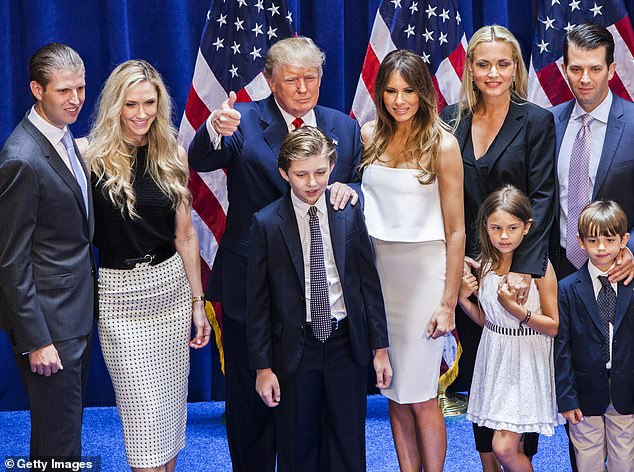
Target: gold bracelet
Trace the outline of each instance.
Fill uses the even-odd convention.
[[[204,298],[204,296],[192,296],[192,302],[202,301],[206,300]]]

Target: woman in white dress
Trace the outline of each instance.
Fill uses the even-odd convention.
[[[362,126],[364,153],[362,165],[366,222],[374,245],[387,314],[390,358],[394,371],[393,386],[381,392],[389,399],[390,420],[401,471],[443,471],[446,448],[446,435],[444,419],[436,400],[439,372],[445,336],[454,328],[454,310],[462,277],[465,236],[463,210],[463,173],[461,157],[455,138],[443,128],[437,112],[436,95],[431,77],[421,57],[408,50],[396,50],[386,56],[378,71],[374,94],[377,119]]]

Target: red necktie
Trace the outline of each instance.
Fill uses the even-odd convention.
[[[291,123],[295,130],[301,127],[304,123],[304,121],[300,117],[296,118]]]

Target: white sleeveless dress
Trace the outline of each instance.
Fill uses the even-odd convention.
[[[470,421],[495,430],[506,430],[518,433],[535,432],[551,436],[559,421],[557,411],[553,359],[553,338],[526,327],[519,331],[519,321],[498,303],[497,290],[504,277],[490,271],[481,280],[479,298],[486,320],[476,358],[466,418]],[[533,313],[541,313],[539,294],[535,282],[531,281],[530,291],[525,307]]]
[[[380,278],[386,310],[389,341],[389,356],[394,372],[393,382],[390,388],[382,390],[382,394],[397,403],[406,404],[422,402],[437,396],[439,372],[445,341],[444,337],[434,340],[427,337],[427,327],[433,313],[439,304],[445,287],[446,253],[445,236],[437,181],[427,185],[419,184],[418,177],[421,172],[413,169],[389,168],[377,165],[369,165],[364,172],[362,186],[365,202],[364,212],[368,229],[375,250],[377,270]]]

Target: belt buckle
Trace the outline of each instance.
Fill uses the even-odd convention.
[[[146,267],[152,264],[153,260],[154,260],[155,256],[151,254],[147,254],[142,257],[142,261],[135,264],[135,268]]]

